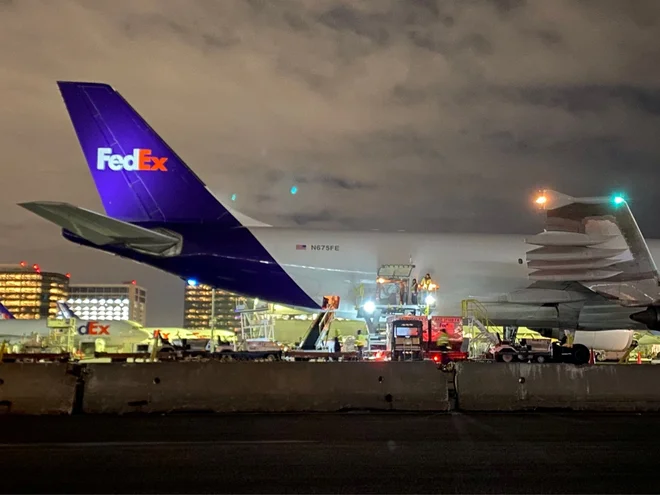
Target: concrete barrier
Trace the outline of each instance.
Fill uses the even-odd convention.
[[[449,409],[448,386],[447,382],[453,375],[439,371],[433,363],[290,363],[284,362],[262,363],[180,363],[88,364],[83,399],[83,413],[123,413],[136,412],[163,413],[179,411],[246,412],[329,412],[354,409],[416,411],[445,411]]]
[[[0,368],[0,414],[72,414],[76,393],[76,387],[77,377],[68,372],[71,368],[66,364],[57,363],[1,363]]]
[[[464,411],[514,411],[548,409],[563,409],[589,411],[660,411],[660,366],[630,365],[601,365],[577,367],[573,365],[552,364],[498,363],[459,363],[456,370],[457,409]]]

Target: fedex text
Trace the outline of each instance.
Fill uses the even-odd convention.
[[[106,170],[106,166],[110,171],[157,171],[166,172],[167,169],[165,165],[168,159],[167,157],[156,157],[152,155],[152,150],[146,149],[134,149],[132,154],[128,155],[113,154],[112,148],[99,148],[97,152],[97,170]]]
[[[77,330],[79,335],[110,335],[109,331],[110,325],[101,325],[95,321],[91,321],[84,325],[78,327]]]

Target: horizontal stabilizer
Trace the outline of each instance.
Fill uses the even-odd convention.
[[[149,254],[160,256],[173,256],[179,254],[181,250],[182,239],[175,233],[151,230],[126,222],[114,219],[101,214],[66,203],[52,202],[29,202],[20,204],[24,208],[92,243],[99,246],[114,245],[122,246]]]

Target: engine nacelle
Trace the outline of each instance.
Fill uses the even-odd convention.
[[[660,330],[660,306],[649,306],[646,310],[633,314],[629,317],[634,321],[646,325],[649,330]]]

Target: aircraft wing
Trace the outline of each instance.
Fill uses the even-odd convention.
[[[549,289],[552,285],[558,288],[576,282],[593,292],[624,306],[644,306],[660,301],[660,280],[657,268],[642,234],[624,198],[575,198],[553,191],[545,191],[536,203],[546,211],[545,231],[524,240],[528,244],[536,247],[527,252],[527,266],[531,270],[529,277],[533,282],[530,288]]]
[[[148,229],[126,222],[114,219],[101,214],[66,203],[52,202],[29,202],[18,204],[24,208],[98,246],[115,245],[123,246],[153,255],[166,256],[176,255],[180,252],[182,240],[179,236],[172,232],[167,232]]]

